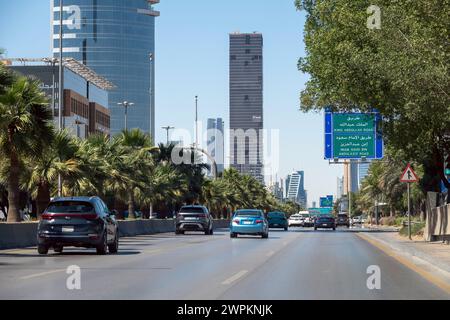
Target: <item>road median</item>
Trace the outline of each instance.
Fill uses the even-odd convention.
[[[35,246],[37,242],[37,222],[22,222],[20,223],[0,223],[0,249],[11,249]],[[174,232],[175,230],[174,220],[170,219],[162,220],[150,219],[152,220],[131,220],[119,221],[119,231],[121,237],[128,237],[132,236],[153,234],[169,232]],[[214,220],[214,228],[227,228],[229,225],[229,220]]]

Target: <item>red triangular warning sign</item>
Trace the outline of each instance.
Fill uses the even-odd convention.
[[[401,176],[400,181],[401,182],[418,182],[419,179],[413,170],[410,164],[409,163]]]

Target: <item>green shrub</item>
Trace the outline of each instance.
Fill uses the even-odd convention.
[[[417,223],[412,223],[411,226],[411,235],[414,236],[419,235],[423,235],[423,231],[425,227],[425,222],[421,222]],[[402,227],[399,232],[399,234],[403,236],[407,236],[408,234],[408,226],[402,226]]]

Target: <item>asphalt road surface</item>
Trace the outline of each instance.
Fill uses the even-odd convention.
[[[288,232],[271,230],[269,239],[246,237],[230,240],[228,230],[218,230],[212,237],[197,233],[177,236],[169,233],[121,239],[119,253],[115,255],[97,256],[92,249],[65,248],[63,254],[55,254],[51,249],[47,256],[38,255],[35,248],[0,251],[0,299],[208,299],[260,299],[264,300],[289,299],[449,299],[450,295],[359,237],[355,233],[344,230],[330,231],[314,231],[310,229],[293,228]],[[381,273],[381,289],[369,290],[367,286],[367,268],[372,265],[379,266]],[[68,277],[67,268],[72,265],[79,266],[81,271],[81,289],[69,290],[66,285]]]

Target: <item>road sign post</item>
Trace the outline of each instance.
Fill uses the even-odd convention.
[[[410,164],[408,164],[405,170],[404,170],[400,179],[400,183],[401,182],[407,183],[407,187],[408,215],[408,237],[411,241],[412,240],[411,231],[411,218],[410,197],[410,184],[419,180],[417,176],[413,170]]]

